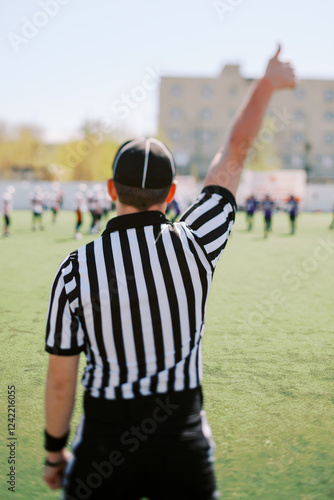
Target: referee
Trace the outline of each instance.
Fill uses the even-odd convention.
[[[202,407],[201,378],[201,346],[205,308],[214,270],[231,232],[236,210],[235,196],[244,159],[258,131],[270,99],[276,89],[295,86],[295,78],[292,65],[278,61],[279,50],[270,61],[264,77],[255,84],[247,101],[237,116],[226,144],[215,156],[207,174],[201,194],[175,224],[165,218],[166,205],[173,199],[176,187],[174,162],[171,153],[160,141],[150,138],[129,141],[120,147],[113,162],[113,179],[108,180],[109,193],[116,203],[118,216],[110,221],[101,237],[72,253],[61,263],[52,286],[47,323],[46,350],[50,354],[46,388],[45,466],[44,479],[51,489],[64,488],[64,499],[89,499],[138,500],[144,497],[154,500],[210,500],[218,497],[214,475],[210,431]],[[83,350],[87,361],[82,381],[84,388],[84,412],[72,445],[73,457],[66,449],[75,397],[79,357]]]

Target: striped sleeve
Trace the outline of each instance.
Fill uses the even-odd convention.
[[[70,256],[62,262],[56,274],[51,291],[47,318],[45,350],[50,354],[66,356],[75,355],[84,350],[84,338],[81,326],[78,318],[73,311],[73,306],[71,309],[71,303],[75,304],[78,301],[74,298],[76,294],[75,290],[76,285],[71,257]]]
[[[181,217],[179,222],[183,222],[189,227],[198,243],[201,245],[210,263],[214,269],[219,258],[227,243],[235,219],[236,207],[236,202],[232,193],[228,190],[219,186],[210,185],[204,188],[197,199]]]

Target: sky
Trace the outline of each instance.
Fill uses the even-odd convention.
[[[334,0],[94,0],[15,0],[15,2],[2,2],[0,22],[0,58],[2,73],[0,92],[0,121],[10,125],[33,124],[42,128],[44,139],[53,143],[74,138],[86,120],[99,120],[107,130],[120,129],[130,136],[157,134],[160,76],[193,76],[216,77],[227,63],[239,63],[244,77],[258,78],[262,75],[268,59],[273,55],[278,42],[282,43],[282,59],[291,60],[295,64],[297,76],[303,78],[334,79]]]

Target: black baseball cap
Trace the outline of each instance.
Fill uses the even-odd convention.
[[[146,138],[144,137],[125,142],[119,149],[115,157],[112,168],[113,176],[113,180],[119,183],[127,186],[154,189],[160,189],[171,185],[175,174],[175,166],[173,156],[166,146],[160,141],[154,138]]]

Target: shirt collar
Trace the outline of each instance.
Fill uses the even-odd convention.
[[[165,214],[159,211],[145,211],[139,212],[118,216],[108,221],[106,228],[102,235],[103,236],[112,232],[121,230],[126,229],[133,228],[150,225],[158,225],[166,223],[169,224],[173,224],[166,218]]]

